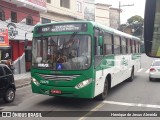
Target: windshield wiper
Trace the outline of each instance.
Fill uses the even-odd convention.
[[[70,36],[69,40],[74,38],[78,33],[79,32],[73,32],[75,33],[71,34],[71,38]]]

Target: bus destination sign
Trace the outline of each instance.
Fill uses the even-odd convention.
[[[40,33],[55,32],[77,32],[81,31],[85,32],[87,29],[87,25],[84,23],[75,23],[77,24],[74,23],[72,24],[54,24],[50,25],[42,26],[36,28],[36,33]]]

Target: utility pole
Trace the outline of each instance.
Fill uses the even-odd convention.
[[[121,15],[120,16],[121,12],[121,7],[134,6],[134,4],[121,5],[121,2],[119,0],[119,27],[121,23],[120,19]]]

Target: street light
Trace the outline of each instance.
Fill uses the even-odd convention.
[[[121,7],[132,6],[134,6],[134,4],[121,5],[121,2],[119,0],[119,27],[121,23],[120,22],[120,17]]]

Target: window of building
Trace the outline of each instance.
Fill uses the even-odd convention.
[[[15,12],[11,12],[11,22],[13,22],[17,23],[17,13]]]
[[[33,18],[30,16],[29,15],[26,19],[26,24],[29,25],[33,25]]]
[[[82,12],[82,3],[78,1],[77,2],[77,12]]]
[[[51,23],[51,20],[46,18],[42,18],[41,21],[42,19],[42,24]]]
[[[104,33],[104,46],[103,51],[104,55],[113,54],[112,49],[112,44],[113,46],[112,39],[112,35],[108,33]]]
[[[51,3],[51,0],[48,0],[45,2],[50,3]]]
[[[5,21],[5,15],[4,11],[0,8],[0,20]]]
[[[61,7],[70,8],[70,0],[60,0],[60,5]]]
[[[114,36],[114,54],[120,54],[121,53],[120,44],[120,37],[118,36]]]

